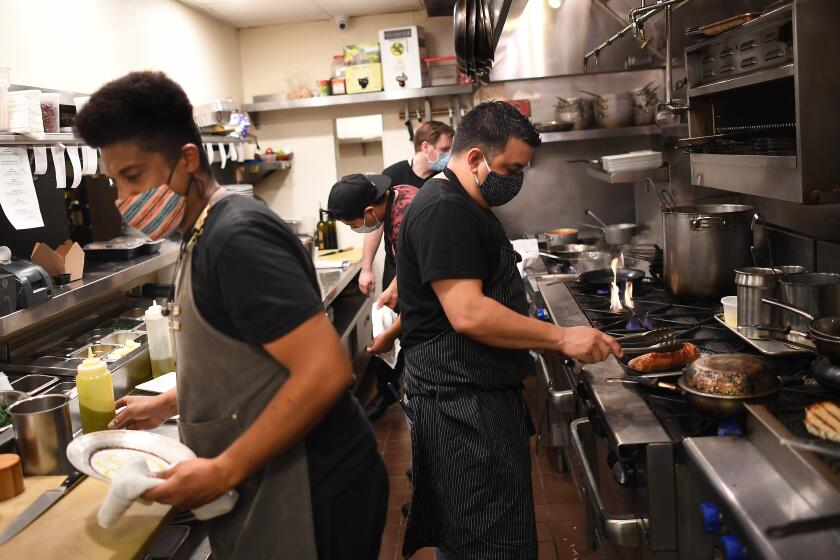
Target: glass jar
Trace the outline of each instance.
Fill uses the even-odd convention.
[[[343,55],[334,55],[331,66],[331,74],[330,87],[332,95],[339,95],[346,94],[346,83],[345,79],[346,65]]]

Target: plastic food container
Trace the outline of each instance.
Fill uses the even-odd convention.
[[[456,56],[448,56],[446,57],[438,57],[424,58],[423,61],[426,66],[430,84],[431,86],[454,85],[459,83],[459,74],[457,64]]]
[[[721,299],[721,303],[723,304],[724,315],[724,319],[727,325],[737,329],[737,296],[726,296]]]
[[[44,133],[59,133],[59,111],[60,95],[56,93],[41,93],[40,99],[40,103],[44,129]]]

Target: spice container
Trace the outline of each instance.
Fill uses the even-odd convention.
[[[111,373],[104,362],[92,354],[77,367],[76,385],[82,426],[84,433],[88,433],[106,430],[108,425],[115,416],[115,403]]]
[[[40,98],[41,114],[42,114],[44,130],[45,133],[59,133],[59,109],[60,95],[56,93],[41,93]]]
[[[331,83],[330,80],[319,80],[317,83],[317,96],[329,96],[331,91],[330,86]]]
[[[332,95],[339,95],[346,94],[346,82],[345,78],[346,66],[343,55],[334,55],[331,67],[331,78],[330,83]]]
[[[9,70],[6,68],[0,68],[0,132],[8,132],[10,127],[9,120],[8,92],[10,83],[9,80]]]

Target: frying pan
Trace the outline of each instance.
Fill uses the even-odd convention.
[[[469,76],[474,76],[476,72],[475,57],[474,49],[475,45],[475,4],[477,0],[466,0],[466,8],[465,15],[466,27],[465,60],[467,71]]]
[[[578,281],[586,291],[593,292],[609,292],[612,283],[614,279],[613,271],[610,269],[597,269],[582,274],[578,277]],[[617,282],[620,292],[624,291],[626,282],[632,282],[634,293],[637,293],[641,283],[645,275],[643,271],[637,269],[623,268],[617,269]]]
[[[816,345],[818,352],[825,356],[836,365],[840,365],[840,316],[830,316],[817,319],[809,313],[799,308],[768,298],[762,298],[763,302],[798,314],[809,320],[809,335]]]
[[[717,418],[728,418],[742,414],[744,405],[768,399],[776,395],[781,387],[781,381],[761,359],[747,354],[714,354],[703,357],[688,365],[680,376],[676,385],[661,381],[657,378],[637,376],[607,379],[608,382],[632,383],[655,389],[660,389],[683,394],[694,409]],[[724,395],[706,392],[692,387],[690,383],[692,376],[701,376],[708,372],[724,376],[740,369],[751,373],[750,377],[755,386],[760,388],[747,395]]]
[[[466,45],[467,41],[466,34],[466,4],[467,0],[460,0],[455,4],[454,11],[455,47],[458,60],[458,66],[461,73],[466,74]]]

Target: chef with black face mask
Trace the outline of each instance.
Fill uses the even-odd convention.
[[[531,122],[506,102],[486,102],[472,109],[461,121],[454,140],[451,159],[443,177],[430,179],[412,202],[403,221],[398,248],[398,289],[400,294],[402,343],[405,354],[405,388],[413,421],[412,438],[414,490],[402,554],[407,558],[422,547],[435,546],[449,559],[537,559],[537,547],[529,449],[533,427],[520,391],[523,378],[534,366],[527,349],[551,349],[586,363],[597,362],[622,351],[613,338],[588,327],[563,328],[528,317],[523,283],[516,267],[519,258],[491,207],[509,203],[522,189],[524,171],[541,139]]]

